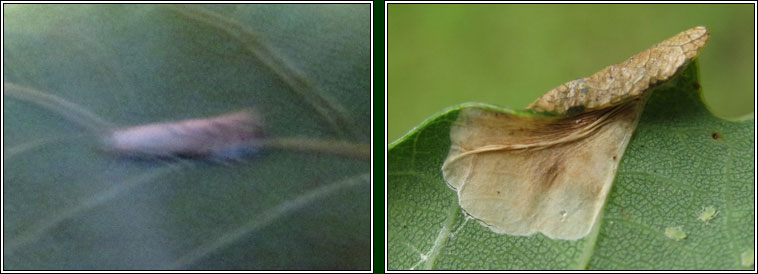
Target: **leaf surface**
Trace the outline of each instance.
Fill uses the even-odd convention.
[[[388,158],[388,269],[751,269],[754,265],[743,265],[740,259],[743,252],[752,252],[754,233],[754,158],[754,121],[726,121],[713,116],[702,103],[697,76],[697,65],[690,65],[671,87],[654,91],[619,167],[616,178],[594,230],[586,237],[578,241],[552,240],[541,234],[525,237],[496,234],[463,214],[454,191],[446,186],[440,169],[450,147],[450,125],[456,120],[460,109],[473,106],[499,109],[495,106],[473,103],[451,107],[432,117],[389,147]],[[681,227],[687,238],[676,241],[664,235],[667,227]],[[707,206],[715,207],[721,213],[706,223],[698,218]]]
[[[39,99],[21,100],[4,92],[4,163],[3,186],[4,269],[370,269],[370,163],[334,154],[272,149],[238,162],[171,160],[138,160],[120,157],[101,150],[102,136],[92,135],[87,126],[98,128],[100,119],[118,127],[213,116],[251,107],[264,118],[267,137],[325,140],[364,144],[370,141],[370,5],[4,5],[4,88],[19,86],[62,99],[45,101],[54,106],[46,108]]]

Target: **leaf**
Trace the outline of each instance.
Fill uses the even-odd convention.
[[[336,147],[348,143],[347,150],[364,148],[370,139],[370,5],[4,5],[4,160],[3,189],[4,269],[370,269],[370,167],[367,161],[349,157],[350,151],[312,153],[315,147]],[[252,107],[265,120],[265,135],[292,149],[269,150],[238,162],[220,163],[170,159],[141,160],[119,157],[103,150],[99,131],[110,125],[121,127],[218,115]],[[296,144],[298,140],[313,140],[314,144]]]
[[[546,112],[553,115],[541,116],[512,114],[475,108],[462,109],[450,130],[451,148],[442,168],[445,182],[457,192],[459,203],[466,214],[496,232],[512,235],[526,236],[539,232],[553,239],[577,240],[588,235],[596,222],[616,174],[619,162],[636,127],[648,97],[658,86],[665,85],[694,59],[707,42],[709,35],[706,27],[699,26],[680,33],[616,65],[611,65],[589,77],[573,80],[547,92],[527,108],[539,112]]]
[[[754,150],[754,121],[731,122],[714,117],[701,102],[696,65],[690,65],[672,86],[653,92],[625,154],[598,224],[588,236],[578,241],[552,240],[540,234],[529,237],[517,237],[494,233],[474,220],[467,219],[460,209],[455,192],[448,188],[442,178],[441,166],[450,148],[450,127],[462,109],[473,106],[512,111],[485,104],[469,103],[447,109],[429,119],[389,147],[387,200],[388,206],[388,269],[746,269],[741,263],[741,253],[752,249],[754,236],[754,172],[752,158]],[[720,211],[719,216],[705,223],[698,218],[705,206],[713,206]],[[666,227],[680,227],[686,232],[686,238],[678,241],[666,238]]]

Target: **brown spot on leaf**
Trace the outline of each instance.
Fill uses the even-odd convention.
[[[712,139],[717,140],[721,140],[723,138],[721,134],[715,131],[714,130],[711,134]]]

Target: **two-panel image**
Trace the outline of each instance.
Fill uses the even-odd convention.
[[[336,2],[128,3],[2,3],[2,42],[3,66],[2,271],[162,270],[193,271],[342,271],[358,273],[457,270],[755,270],[755,3],[654,5],[648,4],[430,3],[348,1]]]

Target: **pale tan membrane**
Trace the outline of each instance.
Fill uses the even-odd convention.
[[[695,27],[664,41],[618,65],[610,66],[589,77],[568,82],[550,91],[531,104],[528,108],[540,112],[560,114],[554,117],[518,115],[477,108],[461,109],[458,118],[451,126],[451,148],[442,168],[445,182],[457,192],[460,205],[465,213],[497,233],[525,236],[540,232],[549,238],[575,240],[583,238],[593,229],[615,176],[618,165],[635,129],[650,93],[674,77],[695,58],[708,40],[708,30],[704,27]]]
[[[444,180],[458,193],[459,204],[466,213],[497,233],[525,236],[540,232],[551,238],[576,240],[585,236],[591,229],[603,205],[620,160],[635,128],[647,96],[612,109],[592,112],[598,116],[594,119],[584,115],[562,118],[539,118],[525,117],[476,108],[462,109],[458,119],[451,128],[451,150],[442,168]]]
[[[619,106],[606,111],[584,114],[588,119],[578,118],[573,120],[575,125],[570,124],[567,126],[575,126],[576,130],[569,130],[559,131],[541,136],[530,136],[530,139],[525,139],[521,142],[502,144],[495,144],[485,145],[472,150],[468,150],[451,158],[446,159],[445,164],[451,163],[469,155],[485,152],[496,151],[521,150],[532,149],[544,149],[554,145],[563,144],[583,138],[594,132],[598,128],[606,124],[609,120],[608,118],[622,110],[627,109],[623,106]],[[547,118],[542,121],[549,121],[553,118]],[[459,146],[454,149],[462,149]]]

